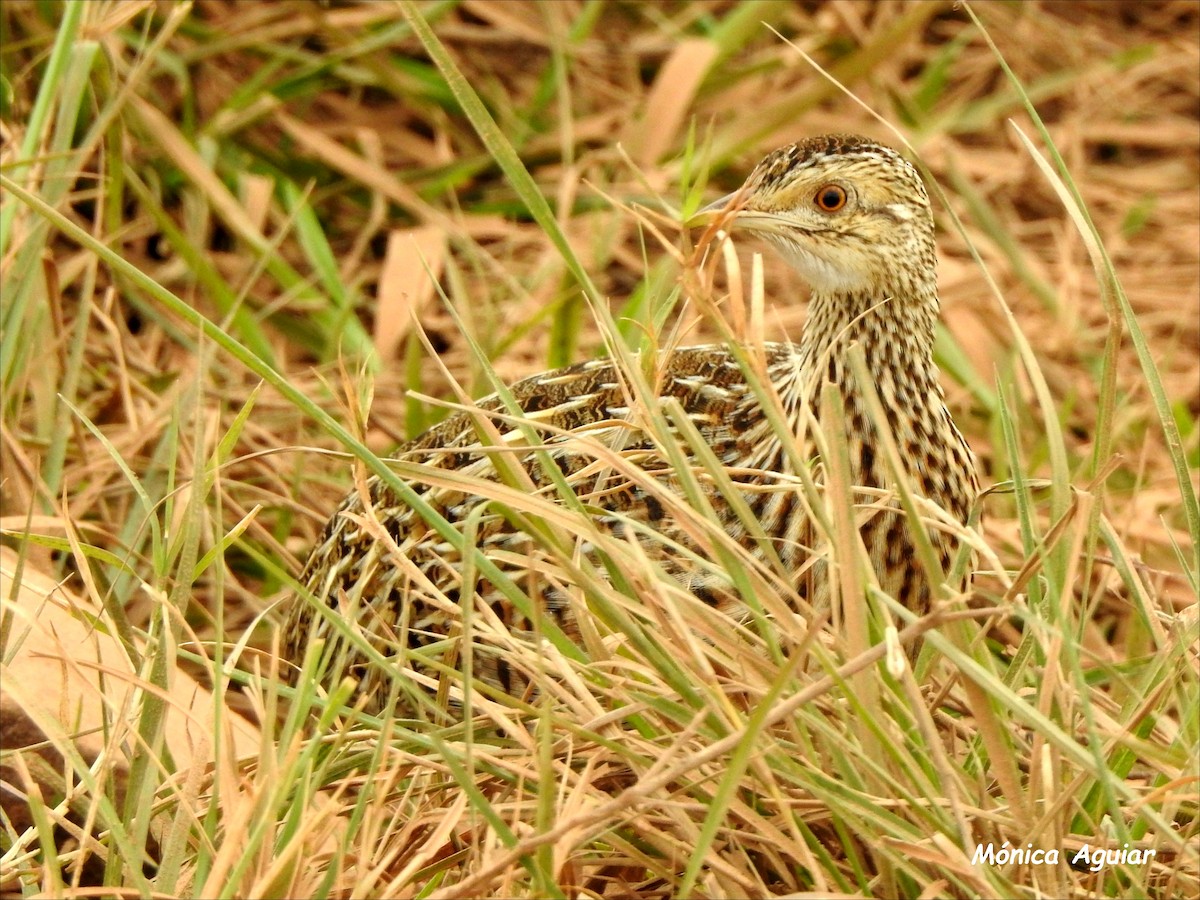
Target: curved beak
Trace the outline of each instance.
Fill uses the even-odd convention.
[[[686,223],[687,227],[702,227],[707,226],[723,218],[732,223],[738,214],[738,201],[745,196],[745,191],[739,189],[720,198],[700,208],[687,219]]]
[[[710,203],[696,211],[686,222],[687,227],[707,227],[715,224],[730,232],[735,228],[754,233],[767,234],[793,235],[797,229],[796,225],[781,215],[744,207],[750,192],[742,188]]]

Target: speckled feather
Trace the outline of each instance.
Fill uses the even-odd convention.
[[[978,490],[972,456],[945,406],[931,352],[938,309],[932,220],[924,187],[912,166],[891,149],[854,136],[825,136],[782,148],[765,157],[736,195],[742,206],[731,222],[768,238],[813,286],[809,315],[800,343],[766,345],[767,377],[777,394],[804,460],[815,452],[803,437],[814,422],[822,384],[833,383],[842,396],[852,483],[870,489],[890,486],[872,425],[843,353],[852,341],[862,344],[912,488],[964,523]],[[704,554],[655,495],[601,464],[574,435],[589,434],[678,494],[676,479],[655,440],[638,426],[640,419],[614,363],[595,360],[525,379],[510,389],[526,416],[545,429],[545,448],[577,495],[597,512],[596,526],[622,536],[630,520],[644,523],[636,538],[669,574],[706,602],[739,617],[739,605],[718,580],[697,574],[680,548]],[[394,542],[394,548],[364,523],[363,495],[353,491],[331,519],[301,578],[313,596],[356,617],[385,655],[436,681],[435,669],[421,665],[406,649],[425,648],[460,631],[462,559],[423,520],[375,478],[367,486],[374,513]],[[815,538],[784,447],[729,350],[708,345],[663,353],[656,366],[659,397],[675,399],[736,482],[786,570],[795,574],[797,592],[818,606],[828,601],[824,570],[808,566]],[[479,548],[517,583],[527,587],[568,636],[578,636],[574,610],[533,541],[478,498],[430,480],[412,480],[409,485],[453,525],[473,521]],[[867,517],[860,530],[882,588],[912,609],[926,609],[932,592],[901,513],[883,511]],[[490,451],[481,448],[472,416],[460,412],[400,449],[399,458],[436,469],[496,480]],[[286,630],[288,656],[298,665],[312,639],[333,633],[307,601],[295,600]],[[476,610],[494,613],[504,628],[519,636],[531,627],[493,585],[475,583]],[[507,663],[477,647],[476,674],[508,691],[523,691],[527,680]],[[384,673],[354,655],[350,660],[368,709],[380,709]],[[713,489],[708,498],[729,534],[757,555],[763,554],[725,498]],[[844,210],[814,212],[814,192],[834,184],[846,192]],[[531,450],[517,454],[535,487],[557,496]],[[956,545],[943,531],[931,534],[945,570]],[[504,404],[495,397],[479,402],[480,409],[499,414]]]

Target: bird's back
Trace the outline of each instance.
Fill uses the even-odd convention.
[[[735,603],[727,589],[674,557],[671,547],[704,554],[695,537],[678,523],[679,476],[662,444],[672,440],[686,457],[692,455],[686,437],[672,428],[668,435],[654,434],[641,403],[612,361],[586,362],[526,379],[510,387],[525,426],[533,426],[542,444],[531,446],[497,395],[479,401],[478,408],[495,424],[500,441],[484,447],[473,414],[457,412],[399,450],[397,459],[419,465],[425,479],[406,469],[408,486],[439,515],[459,529],[470,520],[476,545],[544,608],[570,637],[576,634],[573,611],[556,579],[540,577],[554,565],[542,548],[500,511],[483,508],[496,493],[480,489],[479,480],[499,482],[499,455],[520,466],[534,492],[553,502],[560,496],[546,465],[553,465],[600,530],[623,536],[632,531],[643,548],[661,559],[667,571],[712,605],[727,608]],[[330,520],[301,577],[306,590],[332,607],[348,605],[385,654],[441,640],[461,623],[461,554],[376,477],[366,484],[371,510],[367,512],[361,492],[352,492]],[[789,513],[798,500],[795,486],[779,479],[785,454],[737,360],[726,348],[706,346],[680,349],[663,356],[651,375],[653,395],[665,408],[673,400],[724,467],[748,490],[749,507],[765,531],[777,533],[776,559],[795,564],[801,535],[789,526]],[[333,633],[306,601],[294,602],[286,632],[291,659],[302,659],[306,642]],[[768,390],[788,389],[798,372],[798,349],[790,343],[766,344]],[[513,633],[526,633],[534,628],[491,584],[476,585],[478,595]],[[753,550],[756,544],[723,497],[705,482],[705,491],[723,529]],[[583,535],[576,538],[586,554],[593,544]],[[503,671],[492,680],[508,688]],[[392,541],[381,540],[381,527]]]
[[[414,492],[450,523],[459,527],[474,515],[477,540],[484,549],[515,545],[521,532],[499,513],[478,511],[489,500],[470,490],[471,480],[499,481],[498,455],[518,463],[534,489],[553,500],[557,491],[544,463],[551,461],[580,502],[594,511],[617,513],[617,518],[598,516],[596,520],[614,527],[621,517],[644,521],[655,531],[669,531],[665,511],[645,485],[643,472],[666,483],[677,481],[657,438],[647,429],[647,414],[612,360],[594,360],[533,376],[509,387],[521,414],[519,424],[533,428],[542,444],[532,445],[498,395],[479,400],[476,412],[458,412],[400,448],[395,458],[418,466],[431,477],[405,479]],[[747,468],[766,455],[777,460],[779,448],[762,447],[765,420],[736,359],[725,348],[706,346],[678,349],[666,355],[651,375],[655,397],[664,405],[673,400],[726,467]],[[351,492],[331,518],[301,577],[306,589],[332,605],[341,596],[362,596],[376,613],[414,605],[400,588],[414,589],[411,569],[406,573],[363,520],[365,509],[361,492]],[[372,511],[407,562],[423,572],[439,591],[450,588],[461,560],[424,520],[376,477],[366,482]],[[296,643],[292,657],[303,655],[299,643],[315,636],[310,608],[303,602],[294,605],[287,635]],[[789,365],[795,355],[794,344],[767,344],[768,363],[775,369]],[[482,414],[495,426],[499,441],[484,445],[476,422]],[[437,472],[454,472],[453,485],[439,479]],[[430,621],[430,633],[445,632],[443,625]]]

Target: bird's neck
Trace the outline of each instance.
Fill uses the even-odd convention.
[[[906,447],[923,435],[943,440],[958,440],[944,406],[944,396],[933,360],[932,347],[938,312],[936,289],[932,287],[916,301],[911,292],[902,298],[874,295],[814,294],[800,341],[778,357],[771,377],[798,436],[808,431],[810,415],[821,416],[823,385],[831,383],[841,396],[845,419],[841,425],[848,440],[856,447],[851,456],[851,479],[856,484],[879,485],[879,474],[865,466],[861,444],[872,430],[863,389],[850,367],[847,349],[856,342],[863,348],[874,391],[883,403],[893,437]],[[790,471],[791,461],[779,446],[764,438],[760,457],[747,462],[768,470]],[[747,402],[758,403],[748,394]],[[764,417],[762,428],[770,428]]]
[[[936,287],[928,286],[919,292],[898,296],[883,294],[816,294],[812,297],[801,340],[802,367],[809,376],[810,386],[819,391],[819,383],[827,373],[831,382],[844,386],[844,391],[858,393],[855,381],[850,374],[846,354],[852,343],[859,343],[864,348],[868,368],[881,380],[903,378],[913,383],[914,388],[936,384],[937,374],[931,356],[938,311]]]

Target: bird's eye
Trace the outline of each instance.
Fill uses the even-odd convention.
[[[819,189],[814,198],[815,204],[823,211],[832,213],[841,210],[845,205],[848,199],[846,190],[841,186],[834,184],[828,184]]]

